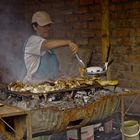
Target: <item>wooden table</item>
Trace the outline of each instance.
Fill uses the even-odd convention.
[[[25,136],[28,140],[31,140],[32,138],[31,120],[31,117],[29,112],[22,109],[19,109],[19,108],[8,105],[6,105],[0,102],[0,134],[6,138],[6,140],[23,140]]]

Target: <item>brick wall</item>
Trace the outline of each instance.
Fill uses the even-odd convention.
[[[91,65],[102,65],[101,50],[101,6],[97,0],[97,2],[93,0],[70,0],[72,1],[66,0],[52,0],[48,1],[42,0],[43,1],[38,1],[38,4],[33,8],[32,4],[28,4],[27,7],[27,13],[28,19],[30,18],[32,13],[38,9],[41,9],[49,11],[48,12],[51,16],[54,21],[54,25],[52,27],[52,37],[60,39],[64,38],[66,39],[70,39],[76,42],[80,47],[85,48],[90,48],[93,53],[91,61]]]
[[[139,32],[140,28],[140,1],[138,1],[134,0],[133,2],[127,0],[127,2],[123,2],[111,3],[110,8],[110,27],[111,39],[112,53],[114,60],[115,58],[115,62],[112,66],[112,75],[114,79],[119,79],[121,86],[125,87],[134,88],[138,88],[139,90],[140,84],[140,40],[140,36]]]
[[[81,2],[78,0],[35,0],[22,0],[19,2],[16,0],[2,0],[1,5],[2,13],[4,17],[4,21],[3,25],[6,26],[3,30],[4,34],[1,38],[1,43],[2,51],[1,58],[4,55],[6,63],[1,62],[1,64],[7,71],[3,73],[10,74],[7,76],[4,74],[3,78],[10,76],[10,80],[15,80],[22,76],[16,75],[18,71],[21,71],[21,63],[23,63],[23,56],[22,52],[24,39],[25,41],[32,31],[30,25],[31,21],[31,17],[34,12],[38,10],[47,10],[51,16],[54,22],[54,24],[52,27],[51,37],[59,39],[70,39],[78,43],[80,47],[87,48],[91,48],[91,51],[93,51],[93,58],[91,61],[92,64],[97,65],[101,63],[101,45],[100,40],[101,35],[100,30],[101,16],[100,5],[92,1],[85,1]],[[9,40],[4,42],[3,38]],[[8,10],[7,8],[8,5]]]
[[[78,43],[80,47],[85,48],[90,48],[93,53],[90,66],[102,65],[101,44],[101,18],[102,14],[100,0],[19,0],[1,0],[0,11],[0,17],[1,21],[0,28],[1,32],[0,41],[1,52],[0,53],[0,63],[3,75],[6,73],[9,73],[9,75],[14,75],[14,81],[17,77],[15,76],[19,70],[18,66],[23,64],[23,58],[22,54],[23,44],[24,40],[30,35],[31,31],[30,24],[32,15],[35,11],[40,10],[47,10],[51,16],[55,24],[52,27],[51,37],[61,39],[61,38],[70,39]],[[114,62],[111,67],[112,79],[118,79],[121,86],[131,88],[139,88],[140,84],[140,71],[140,31],[140,0],[111,0],[110,3],[110,42],[112,49],[112,55]]]

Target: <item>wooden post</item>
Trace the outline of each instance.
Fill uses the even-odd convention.
[[[27,131],[27,140],[32,140],[32,125],[31,112],[29,110],[27,117],[26,117]]]
[[[29,113],[26,111],[22,109],[17,108],[17,107],[6,105],[4,105],[0,103],[1,107],[0,108],[0,132],[4,137],[5,139],[10,140],[22,140],[25,134],[26,134],[28,140],[32,140],[32,130],[30,111]]]
[[[124,115],[125,117],[124,110],[124,96],[122,94],[121,99],[121,124],[122,136],[122,140],[124,140],[124,133],[123,135],[124,131]]]
[[[102,40],[102,59],[104,63],[106,58],[108,48],[110,43],[110,41],[109,36],[110,38],[109,34],[110,36],[109,31],[109,0],[102,0],[101,5],[102,3],[102,26],[101,28],[102,38],[101,42]],[[107,75],[107,79],[110,79],[111,77],[110,70],[108,69]]]

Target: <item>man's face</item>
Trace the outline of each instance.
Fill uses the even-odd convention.
[[[38,25],[39,26],[35,27],[35,29],[38,35],[46,39],[47,39],[49,35],[49,31],[51,26],[51,24],[47,24],[49,25],[42,26]]]

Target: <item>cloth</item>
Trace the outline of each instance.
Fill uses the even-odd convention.
[[[42,44],[45,40],[45,39],[41,37],[36,35],[32,35],[27,41],[25,45],[24,55],[24,59],[26,67],[27,72],[25,77],[23,81],[26,82],[31,82],[35,83],[49,80],[55,80],[57,78],[59,71],[59,66],[57,58],[53,50],[42,50],[41,48]]]
[[[37,79],[41,79],[42,81],[49,80],[53,80],[57,78],[58,74],[58,67],[59,67],[57,59],[55,53],[53,51],[50,51],[46,52],[46,54],[42,56],[41,57],[40,65],[39,65],[38,69],[34,75],[34,78]]]

